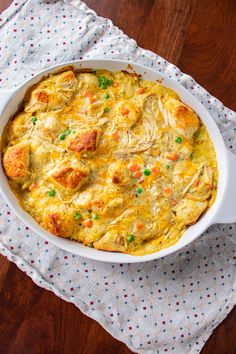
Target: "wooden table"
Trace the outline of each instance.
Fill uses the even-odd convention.
[[[137,40],[140,46],[156,52],[179,67],[183,71],[190,74],[202,85],[231,109],[236,109],[235,92],[236,52],[236,0],[103,0],[86,0],[85,2],[99,14],[110,19],[127,34]],[[38,287],[22,272],[12,263],[8,262],[4,257],[0,256],[0,353],[5,354],[98,354],[127,354],[132,352],[123,344],[111,337],[99,324],[85,316],[73,305],[62,301],[52,293]],[[236,352],[236,308],[231,313],[214,332],[203,349],[201,354],[232,354]],[[12,0],[0,0],[0,12],[10,4]]]

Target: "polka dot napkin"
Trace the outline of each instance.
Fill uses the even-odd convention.
[[[213,330],[229,313],[235,302],[235,271],[233,267],[236,256],[236,247],[233,238],[236,233],[236,225],[216,225],[211,228],[195,242],[180,252],[159,260],[141,264],[105,264],[85,259],[61,250],[41,239],[20,221],[0,197],[0,251],[31,277],[36,284],[52,291],[64,300],[72,302],[83,312],[97,321],[116,338],[126,343],[133,352],[150,354],[169,352],[182,354],[189,353],[198,353]],[[204,104],[218,124],[228,146],[236,152],[236,115],[208,93],[190,77],[184,74],[176,67],[152,52],[139,48],[134,40],[130,39],[107,19],[99,17],[83,3],[77,0],[57,1],[22,0],[12,4],[0,17],[0,81],[1,89],[11,89],[20,84],[39,70],[61,62],[77,59],[100,57],[128,59],[143,64],[165,74],[181,83]]]

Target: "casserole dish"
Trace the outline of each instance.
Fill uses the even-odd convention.
[[[100,251],[88,248],[82,245],[66,239],[62,239],[54,236],[39,226],[34,219],[21,208],[15,196],[11,191],[1,166],[1,190],[3,195],[8,203],[15,211],[18,216],[24,221],[37,233],[44,238],[52,242],[61,248],[85,257],[103,261],[124,263],[122,262],[140,262],[155,259],[169,254],[183,247],[192,241],[197,237],[210,225],[217,222],[232,222],[236,220],[236,212],[234,209],[234,197],[236,193],[233,189],[233,182],[236,176],[236,171],[235,166],[236,157],[227,150],[219,131],[216,125],[206,110],[190,93],[177,83],[145,67],[128,62],[120,61],[98,60],[88,60],[61,64],[43,71],[27,82],[15,91],[2,93],[2,115],[0,129],[0,134],[11,116],[17,111],[28,89],[46,75],[55,73],[60,69],[71,64],[76,69],[90,68],[93,69],[107,69],[111,71],[122,70],[127,70],[128,64],[132,64],[132,70],[146,79],[152,81],[161,80],[162,84],[174,90],[179,95],[181,100],[192,108],[202,120],[206,127],[214,145],[217,157],[219,173],[217,198],[214,204],[202,218],[194,225],[187,230],[179,241],[174,245],[153,254],[142,256],[132,256],[124,254]]]

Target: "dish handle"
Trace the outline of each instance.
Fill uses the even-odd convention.
[[[230,151],[227,148],[228,176],[227,185],[226,187],[224,199],[223,199],[216,216],[216,222],[219,223],[232,223],[236,222],[236,154],[234,154]]]
[[[0,113],[2,113],[7,103],[15,91],[1,91],[0,89]]]

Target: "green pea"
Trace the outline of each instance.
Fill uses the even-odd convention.
[[[76,220],[80,220],[81,216],[82,215],[78,212],[77,211],[74,215],[74,219]]]
[[[103,76],[100,76],[99,79],[99,85],[102,89],[106,89],[108,87],[106,86],[111,86],[113,82],[114,81],[110,80]]]
[[[98,220],[99,218],[98,214],[93,214],[92,217],[93,220]]]
[[[143,193],[143,189],[140,187],[137,188],[137,193],[139,194]]]
[[[143,173],[145,176],[149,176],[151,173],[152,172],[148,169],[145,169],[144,168]]]
[[[127,236],[127,242],[129,243],[133,242],[135,238],[133,234],[131,234]]]
[[[59,135],[59,139],[61,140],[65,140],[66,135],[65,137],[64,133],[63,133]]]
[[[53,189],[51,189],[48,193],[49,198],[50,197],[54,197],[56,195],[56,191]]]
[[[106,113],[110,111],[111,110],[107,107],[105,108],[104,109],[104,113]]]
[[[105,77],[104,76],[100,76],[99,79],[99,85],[102,89],[106,89],[107,87],[107,82],[106,84],[107,81]]]
[[[31,119],[32,123],[35,125],[37,120],[38,120],[36,116],[32,116]]]
[[[104,99],[108,99],[110,97],[108,93],[105,93],[104,95]]]
[[[179,144],[182,143],[182,138],[181,137],[177,137],[175,140],[175,142]]]
[[[69,130],[66,130],[62,133],[59,135],[59,139],[61,140],[65,140],[66,136],[69,136],[67,135],[71,134],[71,130],[67,129]]]

